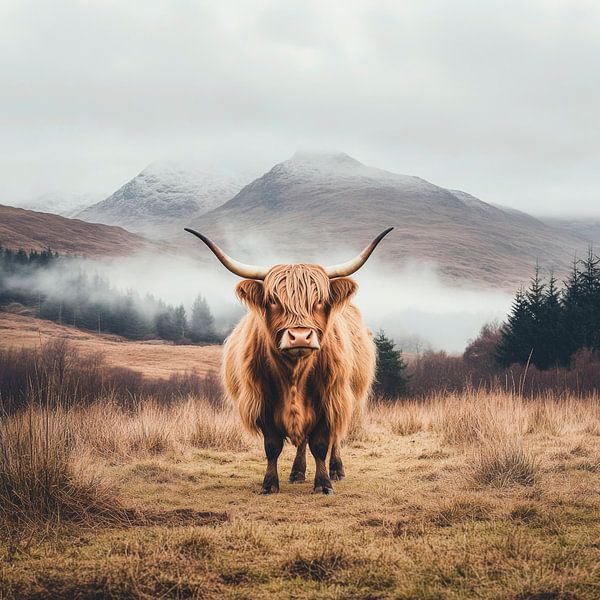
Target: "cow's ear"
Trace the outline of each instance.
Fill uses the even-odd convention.
[[[335,307],[347,303],[356,292],[358,287],[355,281],[349,278],[337,278],[330,281],[330,304]]]
[[[263,284],[259,281],[246,279],[241,281],[236,288],[236,293],[239,299],[250,308],[261,308],[263,305]]]

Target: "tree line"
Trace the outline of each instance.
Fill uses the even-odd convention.
[[[501,366],[507,367],[513,364],[532,364],[542,371],[557,366],[568,367],[574,355],[583,348],[596,353],[600,352],[600,258],[590,249],[586,258],[574,261],[571,272],[561,289],[552,274],[547,281],[541,277],[539,266],[536,267],[528,288],[517,290],[508,319],[500,329],[500,339],[496,349],[496,359]]]
[[[407,364],[394,342],[381,330],[374,340],[377,349],[378,363],[374,391],[377,396],[392,399],[406,395],[423,396],[442,389],[449,391],[463,391],[469,388],[493,389],[499,387],[533,394],[551,390],[561,390],[576,393],[589,393],[600,388],[600,257],[590,249],[585,259],[574,260],[570,274],[561,286],[553,274],[544,279],[537,264],[528,286],[518,289],[504,324],[485,324],[476,338],[470,341],[462,356],[453,356],[441,351],[428,351],[420,353]]]
[[[117,334],[132,339],[144,339],[159,338],[172,341],[202,343],[222,341],[215,327],[214,318],[204,297],[200,295],[194,300],[189,317],[183,305],[173,306],[151,295],[141,296],[133,290],[123,292],[113,287],[108,280],[96,274],[90,275],[80,267],[73,258],[59,255],[49,250],[37,251],[13,250],[0,247],[0,306],[16,302],[33,309],[38,317],[85,329]]]

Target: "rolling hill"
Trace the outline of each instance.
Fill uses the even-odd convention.
[[[38,348],[46,342],[58,339],[65,339],[75,348],[85,354],[103,353],[109,366],[124,366],[153,378],[167,378],[172,375],[195,371],[202,375],[219,372],[221,357],[221,346],[217,345],[203,346],[175,345],[162,341],[132,341],[116,335],[95,333],[37,318],[27,314],[27,309],[23,309],[22,314],[0,311],[0,349]]]
[[[332,262],[360,249],[376,234],[388,226],[396,227],[377,252],[377,259],[396,268],[414,261],[436,265],[441,275],[450,280],[461,280],[503,288],[511,288],[530,277],[533,265],[538,258],[543,269],[553,269],[560,275],[567,270],[575,252],[585,247],[585,242],[574,233],[556,228],[520,211],[507,210],[484,202],[464,192],[446,189],[417,177],[397,174],[367,166],[345,154],[309,154],[297,153],[245,187],[228,202],[192,221],[190,225],[223,245],[240,259],[249,262],[261,262],[261,256],[282,255],[282,259]],[[187,243],[189,248],[195,241],[190,239]]]
[[[180,229],[202,214],[218,206],[235,195],[243,186],[233,179],[216,176],[180,163],[168,162],[154,162],[107,198],[89,207],[77,214],[78,218],[91,222],[122,226],[131,231],[153,235],[163,238]]]
[[[540,219],[553,228],[565,231],[580,238],[595,249],[596,253],[600,248],[600,219],[594,218],[584,218],[572,219],[552,217],[545,217]]]
[[[137,235],[118,227],[89,223],[75,219],[71,219],[54,214],[38,212],[9,206],[0,205],[0,246],[13,249],[40,250],[48,248],[60,253],[81,255],[90,257],[101,256],[118,256],[144,250],[157,250],[158,246]]]

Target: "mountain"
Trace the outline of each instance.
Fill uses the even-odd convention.
[[[594,248],[597,253],[600,249],[600,219],[594,218],[587,218],[573,219],[550,217],[544,217],[541,220],[554,228],[562,230],[572,235],[576,235]]]
[[[119,227],[88,223],[77,219],[71,219],[48,213],[37,212],[15,207],[0,205],[0,246],[13,249],[40,250],[48,248],[60,253],[87,256],[118,256],[144,250],[156,250],[158,246],[149,242],[140,236],[129,232]]]
[[[11,205],[33,211],[51,213],[66,217],[73,217],[92,204],[98,202],[100,199],[97,194],[68,194],[56,192],[49,192]]]
[[[281,260],[288,260],[291,253],[295,260],[329,262],[340,260],[349,252],[356,252],[385,227],[394,226],[395,230],[383,242],[374,259],[394,268],[416,261],[435,265],[444,278],[485,284],[510,289],[529,278],[537,258],[543,268],[554,268],[558,274],[566,272],[574,253],[586,244],[574,234],[555,228],[519,211],[505,210],[482,201],[464,192],[446,189],[418,177],[397,174],[367,166],[344,153],[326,154],[297,153],[290,159],[274,166],[270,171],[246,186],[228,202],[194,220],[192,226],[223,245],[244,262],[265,262],[265,255],[281,256]]]
[[[231,178],[219,177],[180,163],[168,162],[154,162],[107,198],[80,212],[77,217],[83,220],[121,226],[133,231],[164,237],[186,225],[200,215],[220,205],[238,192],[242,185]]]

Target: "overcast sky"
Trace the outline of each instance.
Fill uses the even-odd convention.
[[[257,176],[299,149],[339,149],[370,165],[419,176],[443,186],[465,190],[483,199],[540,214],[600,215],[600,3],[595,0],[519,1],[309,1],[146,0],[142,2],[37,0],[1,0],[0,13],[0,203],[48,192],[109,194],[153,160],[183,157]]]

